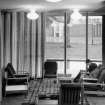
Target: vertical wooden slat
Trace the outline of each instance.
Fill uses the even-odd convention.
[[[5,59],[4,61],[5,56],[3,55],[5,55],[4,50],[5,46],[4,45],[4,16],[3,14],[0,18],[0,25],[1,29],[0,27],[1,31],[0,30],[1,34],[1,67],[3,67],[5,63],[4,64]]]
[[[86,14],[86,60],[88,59],[88,11]],[[86,70],[87,70],[88,66],[86,61]]]
[[[12,12],[10,12],[10,61],[12,64],[12,33],[13,29],[12,28],[12,21],[13,23],[12,19],[13,21]]]
[[[20,26],[19,30],[20,28],[19,32],[20,30],[19,34],[20,38],[19,36],[19,44],[18,42],[19,46],[19,66],[18,64],[19,68],[19,71],[23,71],[24,67],[23,69],[24,59],[24,55],[23,57],[24,51],[24,13],[22,12],[20,12]]]
[[[17,30],[17,57],[16,55],[17,61],[16,60],[17,64],[17,72],[18,74],[19,64],[19,45],[20,41],[19,43],[20,35],[19,36],[20,31],[19,33],[20,27],[19,29],[20,23],[20,16],[18,11],[17,13],[17,26],[16,24]]]
[[[12,15],[13,19],[12,17],[12,63],[15,70],[17,71],[17,27],[16,29],[17,23],[17,19],[16,21],[17,17],[17,13],[15,12],[13,12]]]
[[[31,22],[28,18],[27,20],[27,29],[26,27],[27,31],[27,44],[26,42],[27,46],[26,44],[27,48],[26,52],[27,54],[26,53],[27,60],[26,58],[27,69],[31,75],[30,68],[30,55],[29,57],[30,53],[30,26]]]
[[[31,20],[30,29],[30,57],[29,55],[30,59],[30,64],[29,62],[30,68],[30,72],[32,76],[32,22]]]
[[[41,52],[42,54],[41,50],[42,46],[41,48],[41,40],[43,33],[42,35],[43,29],[42,30],[43,25],[42,27],[42,22],[43,18],[42,20],[43,15],[42,13],[40,18],[39,16],[38,23],[38,42],[37,46],[38,44],[37,48],[38,52],[37,63],[37,77],[41,77],[42,73],[41,69],[42,71],[42,65]],[[44,24],[44,23],[43,22],[43,24]]]
[[[67,64],[66,66],[67,60],[67,55],[66,57],[67,49],[67,40],[66,42],[67,38],[67,12],[65,12],[64,15],[64,73],[66,76],[66,68]]]
[[[2,55],[3,44],[2,40],[3,40],[2,34],[3,36],[2,31],[2,23],[1,10],[0,13],[0,105],[2,101],[2,68],[1,70],[2,66],[2,58],[3,60]]]
[[[104,66],[105,64],[105,15],[103,15],[102,18],[102,60]]]
[[[46,24],[45,26],[46,22],[45,19],[46,21],[45,17],[46,19],[45,13],[42,13],[41,18],[42,16],[41,27],[42,25],[41,30],[42,28],[41,33],[42,37],[41,38],[41,63],[42,67],[41,68],[41,73],[43,79],[44,76],[44,60],[45,46],[45,32]]]
[[[35,57],[36,53],[35,55],[36,51],[35,53],[36,45],[35,46],[36,42],[36,21],[34,19],[32,22],[32,60],[31,58],[32,62],[32,76],[35,77]]]
[[[24,15],[24,70],[25,72],[29,72],[29,70],[27,68],[28,63],[27,62],[27,20],[28,22],[26,15],[26,13],[24,13],[25,17]]]
[[[38,58],[37,60],[38,54],[38,20],[36,20],[36,42],[35,55],[35,79],[37,77],[37,73],[38,63]]]
[[[5,64],[6,66],[8,62],[9,63],[11,61],[10,58],[10,13],[6,13],[5,18],[5,28],[4,26],[5,30],[4,29],[5,33],[5,52],[6,50],[5,55],[6,53],[5,58]]]

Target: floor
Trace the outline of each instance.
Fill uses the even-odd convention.
[[[14,95],[9,95],[3,99],[2,103],[0,105],[21,105],[25,97],[24,94],[12,94]],[[45,100],[40,100],[38,101],[38,105],[58,105],[58,101],[57,100],[43,99]]]
[[[21,104],[23,101],[25,97],[25,95],[23,94],[11,94],[13,95],[8,95],[5,97],[4,97],[2,102],[1,105],[21,105]]]
[[[87,97],[87,101],[89,102],[89,105],[105,105],[105,97]]]
[[[22,105],[23,102],[24,104],[24,99],[26,99],[26,97],[24,93],[22,94],[18,94],[20,93],[16,94],[12,94],[8,95],[4,98],[3,99],[2,103],[0,105]],[[48,95],[50,91],[50,93],[54,93],[57,92],[57,88],[56,90],[57,86],[54,84],[57,84],[53,81],[52,80],[50,84],[48,80],[45,81],[41,84],[44,84],[44,88],[41,88],[40,90],[40,94],[42,94],[43,92],[42,93],[42,89],[43,91],[46,90],[44,93],[47,94],[48,92]],[[58,101],[53,99],[53,100],[46,98],[48,99],[42,99],[38,100],[38,105],[58,105]],[[31,81],[30,84],[30,92],[32,89],[37,90],[35,89],[36,85],[36,82],[35,81]],[[47,87],[49,87],[53,87],[50,89]],[[53,88],[53,91],[51,91],[52,89]],[[51,85],[48,85],[49,84]]]
[[[47,99],[45,100],[39,100],[39,101],[38,105],[58,105],[58,100],[53,100]]]
[[[13,95],[8,95],[4,98],[3,99],[2,103],[0,105],[22,105],[23,100],[24,102],[25,95],[23,94],[11,94]],[[105,97],[93,97],[95,96],[91,97],[93,96],[89,97],[87,95],[87,98],[88,104],[85,103],[84,105],[105,105]],[[58,105],[58,100],[52,100],[48,98],[44,99],[42,99],[38,100],[38,105]]]
[[[26,98],[25,94],[21,94],[17,93],[19,94],[12,94],[8,95],[4,98],[3,99],[2,103],[0,103],[0,105],[22,105],[22,103],[23,103],[25,98]],[[104,97],[100,96],[102,97],[91,97],[87,96],[86,100],[88,101],[84,101],[84,105],[105,105],[105,95]],[[45,98],[47,99],[39,99],[38,101],[38,105],[58,105],[58,100],[56,99],[52,99],[52,100],[49,98]],[[48,82],[47,80],[43,82],[44,86],[44,88],[46,88],[46,90],[47,90],[49,90],[48,85],[49,87]],[[50,87],[53,87],[54,90],[55,85],[56,86],[54,81],[52,82],[51,83]],[[48,93],[49,95],[49,91],[46,91],[45,91],[46,95]],[[45,90],[41,88],[40,90]],[[35,85],[34,83],[33,87]],[[46,83],[47,85],[48,86],[45,85]],[[34,87],[33,89],[35,89]],[[53,86],[54,84],[54,87]],[[55,93],[55,90],[54,91]]]

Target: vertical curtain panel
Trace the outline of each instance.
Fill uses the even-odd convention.
[[[3,50],[4,58],[4,62],[3,60],[5,67],[10,61],[13,65],[13,66],[17,73],[24,72],[22,73],[29,72],[31,76],[41,77],[42,69],[42,65],[41,58],[42,60],[41,53],[42,53],[41,50],[42,33],[41,22],[41,17],[38,18],[40,19],[34,20],[30,20],[26,17],[27,13],[22,11],[23,12],[9,11],[3,11],[1,14],[0,22],[2,22],[2,26],[1,27],[2,31],[1,33],[2,37],[1,37],[3,41],[2,42],[1,50]]]

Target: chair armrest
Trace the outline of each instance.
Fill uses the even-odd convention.
[[[94,78],[83,78],[83,82],[96,83],[98,82],[98,79]]]
[[[83,85],[88,86],[105,86],[105,84],[99,83],[90,83],[84,82]]]
[[[29,82],[31,78],[29,74],[14,74],[14,77],[17,78],[22,78],[26,77],[28,80]]]
[[[91,91],[103,90],[105,86],[105,84],[101,83],[96,82],[98,83],[93,83],[85,82],[83,83],[85,91],[88,91],[86,90]]]
[[[6,81],[8,86],[9,85],[15,85],[28,84],[28,78],[24,77],[20,77],[22,78],[8,78]]]
[[[19,75],[22,74],[27,74],[27,75],[31,74],[25,71],[18,71],[17,75],[18,73]]]
[[[56,78],[58,76],[54,74],[47,74],[43,76],[45,77],[43,78]]]
[[[28,77],[30,75],[26,74],[14,74],[15,77]]]
[[[27,80],[27,77],[21,77],[17,78],[15,77],[13,78],[8,78],[8,80]]]

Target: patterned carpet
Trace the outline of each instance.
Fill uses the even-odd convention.
[[[57,98],[59,89],[58,87],[59,87],[56,79],[42,79],[44,80],[40,79],[36,79],[38,80],[34,80],[30,82],[30,85],[27,97],[25,99],[23,104],[21,105],[24,105],[26,103],[32,103],[30,104],[37,102],[38,102],[39,97],[40,99],[45,98]]]
[[[45,96],[47,97],[48,95],[49,97],[52,96],[56,95],[54,96],[58,95],[59,87],[59,86],[56,79],[44,79],[41,84],[41,85],[39,89],[39,94],[38,92],[39,96],[39,97],[44,95]]]
[[[26,94],[16,94],[8,95],[4,98],[2,103],[0,105],[35,105],[35,103],[39,105],[47,105],[49,103],[52,105],[51,103],[54,102],[56,103],[54,105],[57,105],[59,90],[59,85],[57,80],[56,79],[52,79],[48,78],[50,79],[39,79],[30,81],[29,88],[29,90],[27,96],[24,95]],[[88,102],[84,101],[84,105],[87,105],[87,103]],[[89,97],[87,101],[90,101]],[[63,82],[65,82],[64,80]],[[70,82],[69,80],[68,82]],[[46,100],[47,99],[49,100]]]

